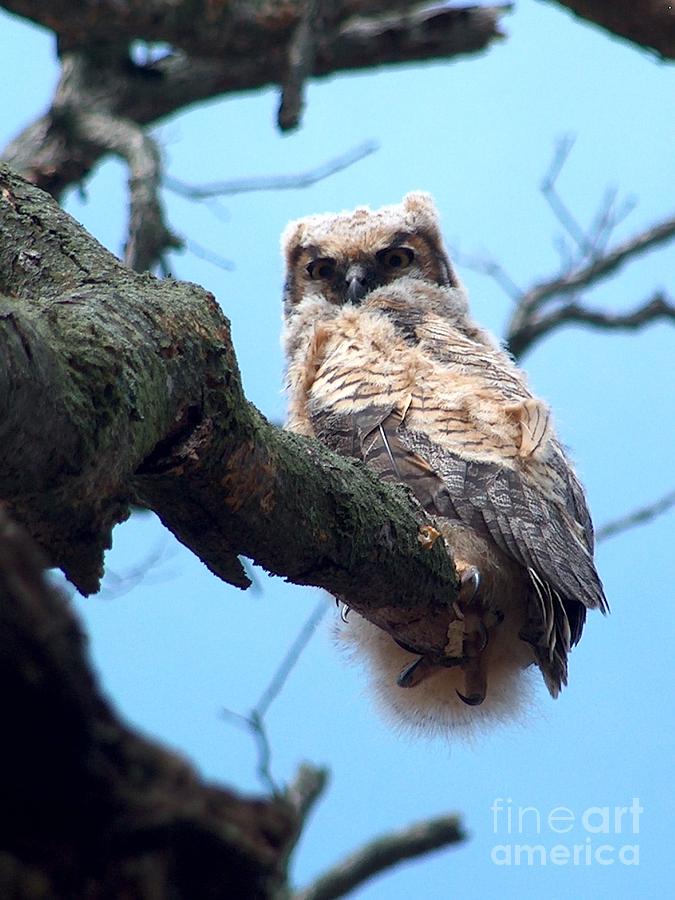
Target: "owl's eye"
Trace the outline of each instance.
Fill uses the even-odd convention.
[[[312,261],[307,265],[306,269],[308,273],[313,280],[329,280],[334,276],[336,268],[336,261],[331,258],[319,258]]]
[[[415,256],[414,252],[411,248],[405,247],[392,247],[379,252],[377,255],[378,259],[386,268],[402,270],[407,268],[412,262]]]

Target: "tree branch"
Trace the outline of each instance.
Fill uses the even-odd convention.
[[[315,608],[285,655],[260,698],[248,715],[243,715],[226,708],[223,713],[235,722],[245,725],[254,736],[258,752],[258,761],[257,772],[261,781],[270,792],[277,793],[278,789],[271,772],[271,748],[264,722],[267,711],[282,689],[288,677],[327,610],[326,601],[321,601]]]
[[[235,195],[239,193],[306,188],[336,173],[345,169],[376,151],[380,147],[376,141],[367,141],[350,150],[309,170],[297,173],[232,179],[203,185],[189,185],[170,176],[165,176],[164,185],[170,190],[189,199],[200,200],[222,195]]]
[[[125,262],[133,269],[140,272],[152,269],[159,259],[168,249],[181,247],[182,243],[165,225],[159,197],[159,186],[161,173],[159,152],[153,139],[139,126],[128,120],[106,114],[92,113],[80,113],[74,110],[68,110],[67,114],[71,119],[72,133],[101,152],[108,152],[121,158],[127,163],[129,170],[130,211],[127,240],[124,255]]]
[[[632,528],[649,522],[668,511],[675,506],[675,491],[672,491],[653,503],[638,509],[614,521],[608,523],[596,530],[596,540],[600,542]]]
[[[509,346],[512,353],[518,356],[536,340],[563,324],[573,322],[579,323],[606,330],[635,330],[660,319],[675,320],[675,305],[669,302],[664,294],[658,292],[646,303],[632,312],[623,314],[588,309],[576,303],[571,303],[561,306],[548,314],[531,316],[518,332],[509,336]]]
[[[322,14],[322,0],[306,0],[294,33],[288,45],[288,67],[282,83],[281,98],[277,119],[279,127],[282,131],[288,131],[298,127],[304,104],[304,91],[305,83],[313,69],[321,30],[324,24],[324,18]]]
[[[578,17],[591,21],[606,30],[637,45],[653,51],[663,59],[675,59],[675,13],[673,4],[662,0],[613,0],[609,3],[604,0],[554,0],[558,5],[568,8]]]
[[[332,453],[316,442],[278,431],[244,399],[228,325],[212,296],[197,287],[135,274],[119,263],[43,193],[0,166],[0,292],[8,295],[0,301],[0,353],[6,364],[0,372],[0,493],[50,557],[85,594],[97,590],[112,527],[127,516],[132,498],[156,512],[168,528],[220,577],[242,587],[250,583],[237,558],[240,554],[296,583],[323,587],[390,632],[432,654],[442,652],[456,586],[454,567],[441,543],[426,551],[417,539],[425,517],[403,489],[386,485],[364,466]]]
[[[283,4],[218,4],[205,16],[195,16],[191,0],[141,2],[108,0],[92,5],[63,0],[46,5],[38,0],[6,0],[1,5],[57,32],[64,68],[56,99],[67,102],[70,108],[110,114],[141,125],[149,125],[193,103],[225,94],[283,83],[287,77],[289,46],[306,5],[304,0],[290,0]],[[353,0],[331,6],[331,15],[315,51],[309,76],[318,77],[341,71],[479,52],[501,36],[498,22],[510,4],[453,8],[421,7],[413,0],[387,4],[373,0]],[[29,179],[58,198],[64,189],[85,177],[103,154],[101,148],[79,146],[51,111],[14,138],[2,158]],[[145,66],[134,64],[126,46],[140,34],[148,41],[161,41],[179,49]],[[86,45],[90,64],[85,78],[69,79],[66,61]]]
[[[550,313],[544,312],[545,305],[552,301],[591,286],[612,274],[624,264],[646,251],[669,241],[675,236],[675,216],[648,228],[609,251],[574,270],[551,280],[537,284],[524,293],[518,302],[507,331],[507,343],[514,356],[520,356],[537,337],[564,321],[583,321],[601,326],[605,320],[611,328],[610,320],[614,318],[617,323],[615,327],[635,327],[660,315],[670,316],[668,303],[659,294],[648,305],[647,312],[639,311],[626,317],[605,315],[584,310],[573,302]],[[631,319],[638,319],[633,326]],[[620,324],[623,317],[625,324]]]
[[[0,674],[3,686],[3,765],[0,769],[0,789],[3,799],[0,895],[55,897],[110,896],[111,884],[123,884],[127,894],[141,900],[153,900],[168,891],[177,900],[202,900],[222,896],[226,884],[228,896],[271,898],[276,884],[283,883],[287,858],[304,820],[300,809],[282,797],[267,799],[241,797],[230,791],[202,782],[187,762],[126,728],[102,696],[85,655],[86,642],[68,604],[43,578],[43,560],[26,533],[12,522],[0,505]]]
[[[293,900],[331,900],[342,897],[372,877],[402,862],[444,847],[462,842],[467,839],[457,816],[444,816],[434,819],[426,820],[401,831],[384,836],[369,843],[331,869],[309,886],[293,895]]]

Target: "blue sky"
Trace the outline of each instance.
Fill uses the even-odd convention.
[[[306,170],[366,139],[377,139],[381,149],[366,160],[306,190],[224,197],[217,217],[211,207],[165,194],[173,229],[234,261],[228,273],[188,253],[173,256],[174,273],[211,289],[230,318],[247,395],[267,416],[280,421],[285,413],[281,387],[279,234],[288,219],[312,212],[394,202],[410,189],[429,189],[438,202],[449,247],[495,258],[522,287],[560,271],[555,239],[561,232],[538,188],[559,137],[572,133],[577,139],[558,186],[580,222],[589,225],[608,186],[636,199],[636,207],[614,234],[616,242],[674,213],[675,164],[674,69],[548,5],[524,0],[504,22],[510,38],[480,57],[329,78],[310,84],[303,128],[283,137],[273,127],[277,96],[272,90],[211,102],[164,123],[155,130],[171,176],[193,182]],[[541,689],[524,725],[487,732],[473,744],[403,737],[376,713],[363,673],[347,664],[331,640],[328,614],[267,717],[274,775],[283,783],[305,759],[331,768],[331,783],[301,842],[294,872],[302,884],[366,840],[424,817],[457,810],[471,836],[467,844],[395,870],[354,894],[362,900],[457,896],[648,898],[673,881],[672,601],[675,570],[672,514],[601,544],[597,556],[613,615],[591,615],[582,642],[572,655],[570,685],[555,703]],[[73,601],[90,634],[91,652],[105,688],[127,720],[188,756],[210,778],[256,792],[255,757],[251,738],[222,718],[223,706],[244,713],[253,706],[320,594],[258,573],[261,591],[246,595],[217,581],[148,514],[117,529],[107,567],[123,575],[157,549],[164,555],[134,590]],[[609,336],[571,326],[542,341],[523,361],[535,390],[552,404],[561,436],[573,453],[598,526],[673,489],[675,330],[662,323],[637,333]],[[1,13],[0,143],[4,143],[48,105],[57,74],[51,34]],[[115,253],[122,247],[126,211],[125,172],[115,161],[104,163],[86,185],[87,200],[69,195],[68,209]],[[657,287],[674,291],[675,246],[649,254],[591,292],[588,304],[626,310],[643,303]],[[460,265],[477,320],[502,334],[512,302],[492,280]],[[502,845],[539,844],[583,847],[582,864],[498,865]],[[629,806],[639,801],[638,835],[628,814],[605,834],[600,809]],[[559,806],[575,816],[573,830],[556,834],[546,817]],[[617,858],[622,845],[638,846],[639,865],[625,865]],[[584,861],[604,843],[612,848],[610,864]],[[493,819],[496,804],[513,812],[511,835],[505,813]],[[517,828],[518,807],[535,807],[522,822]]]

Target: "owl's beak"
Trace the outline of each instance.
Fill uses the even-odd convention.
[[[357,305],[374,285],[374,273],[369,270],[365,265],[359,264],[353,264],[348,269],[345,276],[345,281],[347,285],[346,295],[348,301]]]

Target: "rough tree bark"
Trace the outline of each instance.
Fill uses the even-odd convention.
[[[424,518],[405,493],[386,487],[362,467],[270,425],[243,397],[227,322],[212,296],[198,287],[131,272],[81,229],[50,197],[1,166],[0,173],[0,505],[0,657],[9,698],[10,765],[3,770],[4,857],[0,857],[0,885],[4,896],[119,896],[124,884],[138,897],[175,896],[189,898],[218,896],[265,897],[283,893],[286,861],[302,825],[304,805],[295,791],[263,802],[201,784],[187,765],[126,729],[103,700],[85,662],[82,636],[66,607],[41,578],[41,559],[24,527],[36,540],[50,565],[59,565],[84,592],[96,589],[112,527],[127,515],[130,501],[144,503],[219,576],[242,587],[248,582],[236,554],[243,553],[297,582],[325,586],[386,627],[408,625],[410,639],[440,650],[444,643],[445,615],[455,590],[454,567],[439,544],[426,551],[417,538]],[[407,607],[411,597],[429,602],[422,631]],[[455,819],[441,827],[442,844],[462,839]]]
[[[385,627],[399,627],[414,615],[405,608],[411,596],[428,598],[427,625],[417,638],[439,650],[444,644],[444,615],[455,588],[454,570],[440,544],[426,551],[417,537],[424,518],[403,491],[387,487],[363,467],[328,452],[318,444],[280,431],[266,421],[243,397],[228,323],[211,294],[195,286],[131,272],[95,241],[46,194],[1,166],[0,170],[0,308],[0,351],[5,364],[0,374],[0,495],[42,548],[51,565],[59,566],[84,594],[97,590],[112,527],[126,517],[132,499],[154,510],[171,531],[223,579],[244,588],[249,582],[236,555],[242,554],[297,583],[323,587],[341,596]]]

